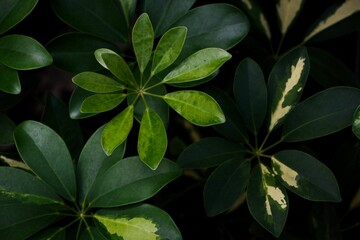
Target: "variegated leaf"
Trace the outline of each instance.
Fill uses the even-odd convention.
[[[277,5],[277,10],[278,16],[280,20],[280,30],[283,35],[285,34],[290,26],[291,25],[298,14],[301,8],[303,1],[304,0],[279,0],[278,4]]]

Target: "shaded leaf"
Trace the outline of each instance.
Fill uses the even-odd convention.
[[[54,240],[66,240],[66,229],[62,228],[47,228],[43,230],[34,235],[33,235],[29,238],[26,239],[28,240],[41,240],[45,239]]]
[[[277,9],[277,13],[280,21],[280,30],[283,35],[287,32],[290,26],[291,26],[298,15],[305,1],[301,0],[290,1],[286,0],[279,0],[277,6],[276,4]]]
[[[214,99],[210,96],[203,92],[192,90],[185,90],[183,91],[179,91],[166,94],[163,98],[169,105],[172,108],[179,114],[190,122],[196,125],[203,126],[208,126],[223,123],[225,122],[225,117],[220,107]]]
[[[83,113],[98,113],[108,111],[113,109],[116,107],[126,98],[127,94],[121,93],[105,93],[103,94],[95,94],[86,98],[85,99],[82,104],[81,107],[80,111]]]
[[[89,226],[91,227],[84,229],[80,237],[80,240],[87,240],[91,239],[102,240],[108,240],[108,238],[103,235],[98,228],[93,227]]]
[[[88,97],[94,95],[94,93],[87,91],[79,87],[76,87],[73,91],[70,98],[69,107],[69,112],[70,118],[75,119],[81,119],[89,117],[96,115],[95,113],[83,113],[80,111],[83,101]]]
[[[98,73],[92,72],[83,72],[76,75],[72,78],[72,82],[84,89],[95,93],[109,93],[114,92],[125,89],[125,86],[109,77],[106,76]]]
[[[31,171],[31,170],[24,162],[5,157],[5,156],[0,155],[0,160],[1,160],[9,166],[15,168],[19,168],[24,170]]]
[[[13,136],[13,132],[16,126],[14,122],[6,115],[0,112],[0,145],[9,145],[14,143]]]
[[[137,2],[138,1],[130,0],[119,0],[120,5],[121,3],[121,8],[127,24],[127,26],[130,26],[132,22],[133,17],[135,13]]]
[[[356,137],[360,139],[360,104],[355,111],[353,116],[352,125],[352,131],[355,135]]]
[[[8,67],[4,65],[0,64],[0,90],[10,94],[19,94],[21,91],[21,86],[19,78],[18,73],[17,71]]]

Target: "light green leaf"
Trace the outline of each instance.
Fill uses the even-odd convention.
[[[282,185],[277,183],[275,176],[266,166],[261,163],[252,170],[247,190],[247,203],[251,214],[259,224],[276,237],[279,237],[283,230],[288,214],[288,197],[285,189]]]
[[[192,90],[185,90],[183,91],[179,91],[166,94],[163,98],[169,105],[172,108],[179,114],[190,122],[196,125],[201,126],[207,126],[224,123],[225,121],[225,117],[220,107],[216,101],[209,95],[203,92]]]
[[[292,24],[299,13],[303,4],[304,0],[279,0],[277,6],[276,4],[277,9],[277,13],[280,20],[280,30],[283,35],[285,35],[291,24]]]
[[[285,54],[274,66],[270,74],[268,83],[269,105],[269,126],[268,131],[271,131],[281,124],[289,113],[298,102],[299,101],[308,76],[310,67],[308,55],[305,47],[299,47]]]
[[[225,62],[231,58],[231,54],[224,50],[219,48],[207,48],[198,51],[190,56],[164,77],[163,82],[168,83],[180,83],[194,81],[202,79],[210,75],[222,66]]]
[[[151,71],[151,75],[155,75],[156,73],[160,72],[170,66],[176,60],[179,55],[181,51],[186,38],[187,28],[185,27],[176,27],[167,31],[161,38],[156,48],[154,53]]]
[[[94,53],[95,58],[98,63],[102,66],[107,69],[109,69],[105,62],[104,61],[103,57],[101,56],[104,54],[110,54],[119,55],[116,52],[110,49],[104,48],[98,48],[100,49],[96,49]]]
[[[14,143],[13,136],[13,132],[16,126],[14,122],[6,115],[0,112],[0,145],[9,145]]]
[[[82,103],[80,111],[83,113],[98,113],[108,111],[113,109],[116,107],[126,98],[127,94],[121,93],[106,93],[104,94],[97,94],[87,97]]]
[[[18,73],[17,71],[6,66],[0,63],[0,90],[10,94],[19,94],[21,91],[21,86],[19,78]]]
[[[163,158],[167,149],[167,135],[166,130],[162,121],[158,114],[149,108],[147,108],[144,113],[141,122],[139,131],[138,144],[138,151],[140,159],[149,167],[154,170],[156,169]]]
[[[360,104],[355,111],[354,115],[353,116],[352,128],[352,132],[354,133],[356,137],[360,139]]]
[[[285,150],[275,154],[271,157],[272,165],[272,169],[279,181],[287,188],[305,199],[315,201],[330,201],[337,202],[341,201],[340,191],[335,177],[329,168],[315,158],[308,154],[297,150]]]
[[[132,39],[133,47],[138,64],[141,73],[143,73],[148,63],[149,63],[152,52],[154,40],[154,31],[151,22],[147,13],[142,13],[139,17],[135,23],[132,33]]]
[[[47,51],[39,42],[32,38],[27,36],[21,35],[8,35],[0,38],[0,63],[10,68],[18,70],[26,70],[35,69],[47,66],[52,63],[52,57]]]
[[[84,89],[95,93],[108,93],[115,92],[120,90],[124,90],[126,87],[120,83],[116,81],[111,78],[101,74],[93,72],[83,72],[76,75],[72,78],[72,82]]]
[[[102,134],[102,139],[101,141],[103,149],[106,155],[110,156],[115,149],[125,141],[132,127],[133,123],[134,107],[133,105],[129,105],[128,107],[106,124],[105,128]]]

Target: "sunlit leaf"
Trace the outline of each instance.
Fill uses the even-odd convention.
[[[92,72],[83,72],[76,75],[72,78],[72,80],[75,84],[84,89],[95,93],[109,93],[114,92],[125,89],[125,86],[109,77],[106,76],[98,73]]]
[[[95,94],[86,98],[85,99],[82,104],[81,107],[80,111],[83,113],[98,113],[108,111],[113,109],[119,105],[126,97],[127,95],[123,93],[105,93],[103,94]]]

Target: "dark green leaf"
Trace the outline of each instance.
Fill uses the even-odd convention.
[[[352,127],[352,131],[355,135],[356,137],[360,139],[360,104],[355,111],[355,112],[353,116]]]
[[[95,94],[86,98],[82,103],[80,111],[83,113],[98,113],[108,111],[113,109],[116,107],[126,98],[127,94],[121,93],[107,93],[105,94]]]
[[[121,159],[123,158],[125,151],[126,145],[126,141],[114,151],[111,156],[107,156],[104,152],[101,145],[101,137],[104,127],[103,126],[97,130],[89,139],[82,150],[79,159],[77,167],[77,178],[79,190],[78,191],[78,202],[83,206],[89,203],[87,196],[92,189],[94,182],[98,180],[104,172]]]
[[[133,47],[139,68],[141,73],[143,73],[148,63],[149,63],[152,52],[154,40],[154,31],[151,22],[147,13],[142,13],[139,17],[135,23],[133,28],[132,35],[132,41]]]
[[[116,81],[111,78],[101,74],[93,72],[83,72],[76,75],[72,78],[72,80],[75,84],[88,91],[90,91],[96,93],[109,93],[114,92],[125,89],[125,86]]]
[[[171,161],[164,158],[156,170],[152,170],[148,167],[137,157],[130,157],[119,161],[107,170],[99,181],[96,181],[92,193],[89,197],[90,203],[92,207],[113,207],[125,205],[145,200],[156,194],[160,189],[180,175],[181,171],[177,165]]]
[[[285,141],[290,142],[303,141],[327,135],[343,129],[351,125],[354,111],[360,103],[360,89],[349,87],[333,87],[320,92],[314,95],[297,105],[295,109],[290,113],[284,124],[282,137]]]
[[[14,143],[13,136],[13,132],[16,126],[14,122],[8,117],[4,114],[0,112],[0,145],[9,145]]]
[[[300,151],[294,150],[285,150],[275,154],[271,159],[272,161],[272,168],[278,180],[287,188],[302,197],[309,200],[316,201],[332,201],[337,202],[341,201],[341,198],[338,185],[335,177],[328,167],[310,155]]]
[[[56,190],[60,195],[68,200],[73,201],[76,199],[76,185],[74,168],[70,154],[63,140],[51,129],[45,125],[31,120],[22,123],[14,130],[14,137],[16,146],[22,159],[33,171],[37,175],[48,184]]]
[[[38,1],[39,0],[30,0],[23,2],[25,1],[17,0],[9,0],[5,1],[1,1],[0,17],[0,34],[2,34],[13,27],[20,22],[33,10],[36,5]]]
[[[47,51],[39,42],[32,38],[27,36],[21,35],[8,35],[0,38],[0,63],[10,68],[18,70],[26,70],[35,69],[47,66],[52,63],[52,57]]]
[[[222,138],[216,137],[208,137],[201,140],[190,145],[182,152],[177,161],[178,165],[184,168],[204,168],[209,167],[216,166],[228,160],[236,158],[236,159],[240,159],[244,157],[246,153],[246,149],[242,146],[234,143]]]
[[[242,161],[237,158],[236,159],[232,159],[225,162],[215,169],[209,177],[204,187],[204,203],[206,212],[209,217],[214,216],[219,214],[225,211],[230,208],[239,197],[245,190],[247,186],[250,174],[250,161]]]
[[[94,57],[94,53],[96,49],[103,48],[111,49],[115,51],[119,51],[117,46],[107,41],[89,34],[72,32],[73,33],[67,33],[59,36],[50,41],[50,42],[46,47],[49,52],[52,56],[54,60],[54,65],[64,70],[71,72],[96,71],[101,69],[101,67]]]
[[[268,82],[269,106],[269,124],[268,131],[270,132],[281,124],[289,113],[299,101],[302,93],[309,73],[310,65],[306,47],[301,47],[292,50],[284,55],[274,66],[270,74]]]
[[[48,94],[44,111],[43,116],[43,123],[51,128],[60,135],[65,142],[71,154],[73,159],[77,159],[79,155],[84,143],[83,138],[82,131],[78,121],[71,119],[68,112],[68,107],[61,101],[52,94]]]
[[[288,197],[285,189],[282,185],[277,183],[275,177],[265,165],[259,163],[252,171],[249,181],[247,193],[247,203],[251,214],[259,224],[276,237],[280,235],[283,230],[288,214],[289,204]]]
[[[19,78],[18,73],[17,71],[6,66],[0,63],[0,91],[3,91],[10,94],[19,94],[21,91],[21,86]]]
[[[108,240],[108,238],[103,235],[97,228],[89,226],[91,227],[84,229],[81,235],[80,240],[87,240],[91,239],[98,240]]]
[[[140,159],[149,167],[154,170],[156,169],[163,158],[167,149],[167,143],[168,143],[166,130],[162,121],[162,120],[157,113],[149,108],[147,108],[144,113],[141,122],[139,132],[138,143],[137,147]]]
[[[55,227],[57,228],[47,228],[41,231],[34,235],[33,235],[29,238],[26,239],[28,240],[42,240],[46,239],[53,240],[66,240],[66,230],[67,229]]]
[[[0,91],[0,111],[5,111],[13,107],[26,97],[31,91],[34,87],[34,82],[30,80],[32,79],[28,79],[22,78],[24,79],[20,79],[21,87],[21,92],[18,94],[17,95],[11,94],[6,93],[2,91]]]
[[[197,0],[184,0],[180,1],[174,0],[165,0],[149,1],[143,0],[143,12],[149,13],[148,14],[154,27],[155,37],[158,37],[165,33],[170,28],[172,24],[185,14],[191,7],[195,2]]]
[[[309,223],[310,235],[311,239],[316,240],[339,240],[343,239],[343,232],[340,228],[340,223],[341,219],[338,215],[334,205],[327,203],[319,203],[314,205],[310,212]]]
[[[239,64],[235,74],[234,83],[234,87],[233,85],[235,99],[241,115],[244,120],[247,127],[250,130],[256,135],[258,132],[264,121],[267,109],[267,89],[265,81],[264,76],[261,69],[257,63],[250,58],[246,58]]]
[[[83,101],[88,97],[93,95],[94,93],[87,91],[79,87],[76,87],[73,91],[70,99],[69,106],[69,113],[71,118],[74,119],[81,119],[93,116],[96,115],[93,113],[83,113],[80,111]]]
[[[162,239],[181,240],[182,238],[180,232],[169,215],[164,211],[157,207],[146,204],[138,205],[126,208],[108,209],[103,209],[96,212],[94,217],[105,231],[106,230],[109,235],[124,239]]]
[[[104,130],[102,134],[102,139],[101,141],[104,152],[109,156],[111,155],[113,151],[125,141],[132,127],[133,123],[134,107],[133,105],[129,105],[128,107],[116,116],[109,122],[106,125]]]
[[[128,26],[130,26],[132,22],[135,13],[137,2],[138,1],[130,0],[119,0],[120,5],[124,15],[127,25]]]
[[[52,6],[53,9],[59,18],[72,27],[82,32],[88,33],[114,42],[128,42],[128,26],[123,12],[118,9],[114,1],[92,0],[51,0]]]
[[[196,125],[201,126],[209,126],[217,124],[225,123],[225,117],[220,107],[216,101],[209,95],[205,93],[200,91],[190,90],[185,90],[183,91],[179,91],[166,94],[163,98],[169,105],[172,108],[179,114],[190,122]]]

